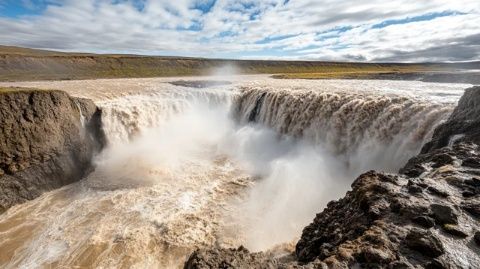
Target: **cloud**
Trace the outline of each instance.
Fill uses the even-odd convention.
[[[450,1],[446,0],[419,1],[409,0],[388,1],[372,0],[367,2],[323,0],[298,0],[294,1],[274,0],[114,0],[86,0],[82,1],[66,0],[21,0],[38,12],[15,16],[5,16],[9,8],[9,2],[4,3],[4,8],[0,10],[0,39],[3,44],[70,51],[132,53],[213,57],[368,61],[455,61],[480,60],[478,45],[470,43],[480,34],[480,6],[477,0]]]

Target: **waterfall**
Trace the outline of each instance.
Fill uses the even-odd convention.
[[[278,133],[298,138],[303,138],[313,143],[322,145],[335,155],[341,158],[358,171],[369,169],[379,169],[394,172],[419,151],[421,147],[431,136],[435,126],[447,118],[453,109],[453,104],[444,104],[418,100],[398,95],[394,96],[382,95],[352,91],[336,91],[306,89],[294,90],[279,90],[274,88],[255,87],[241,89],[234,102],[234,113],[238,121],[244,123],[254,122],[273,129]]]
[[[306,224],[331,200],[342,196],[358,174],[369,169],[395,171],[420,150],[421,145],[429,139],[434,128],[451,113],[457,97],[434,95],[450,93],[450,89],[434,84],[423,84],[411,94],[409,83],[325,81],[321,82],[298,81],[290,82],[256,81],[249,83],[199,88],[152,84],[144,89],[117,95],[115,91],[120,83],[109,81],[98,81],[115,88],[110,92],[92,90],[92,95],[103,95],[96,103],[102,110],[102,120],[108,146],[95,158],[96,170],[82,181],[47,193],[36,199],[12,208],[0,217],[1,236],[0,249],[9,249],[0,259],[0,268],[26,268],[38,266],[129,268],[180,268],[189,253],[196,247],[236,247],[243,245],[254,251],[269,249],[279,244],[292,242]],[[460,93],[461,86],[455,86],[455,94]],[[14,240],[18,234],[22,234],[22,240]],[[129,86],[141,87],[128,80]]]

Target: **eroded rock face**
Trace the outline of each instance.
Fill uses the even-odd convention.
[[[372,171],[362,175],[352,184],[352,190],[343,198],[338,201],[330,203],[324,211],[316,216],[313,223],[305,228],[295,251],[300,262],[308,263],[318,259],[327,263],[330,267],[349,268],[355,265],[384,268],[395,268],[401,264],[407,268],[415,266],[430,267],[441,263],[447,268],[464,268],[480,266],[479,249],[469,243],[474,240],[475,231],[479,228],[478,217],[470,213],[474,207],[472,203],[478,200],[478,193],[467,199],[462,195],[466,190],[470,190],[470,182],[476,177],[469,168],[461,167],[461,160],[468,158],[476,158],[479,154],[477,145],[460,143],[449,149],[432,151],[429,156],[420,156],[414,160],[433,160],[436,154],[443,155],[447,154],[456,161],[452,164],[448,164],[435,168],[435,162],[409,162],[411,166],[419,165],[426,168],[421,177],[412,177],[380,174]],[[379,254],[372,256],[369,249],[373,249]],[[420,190],[412,193],[412,186]],[[427,191],[433,188],[437,191]]]
[[[480,86],[476,86],[466,90],[455,109],[452,113],[447,122],[439,126],[435,131],[432,140],[422,148],[422,153],[426,153],[433,150],[448,146],[451,143],[463,141],[470,142],[480,145]],[[474,162],[473,165],[477,165],[478,169],[478,162]],[[468,159],[465,163],[471,163]]]
[[[431,142],[424,146],[421,154],[411,159],[397,175],[369,171],[355,180],[350,191],[342,199],[330,202],[324,210],[316,216],[311,224],[304,228],[301,238],[296,246],[295,260],[285,262],[270,258],[266,260],[257,258],[262,254],[252,254],[242,250],[243,260],[255,261],[254,266],[244,266],[239,262],[237,268],[261,268],[260,265],[275,264],[279,268],[480,268],[480,165],[480,87],[468,88],[449,120],[437,128]],[[187,262],[184,268],[232,268],[219,266],[225,260],[235,254],[238,250],[214,249],[215,256],[207,256],[209,261],[214,260],[213,267],[204,267],[204,255],[193,254]]]
[[[43,192],[77,181],[87,174],[91,168],[91,160],[95,152],[99,151],[104,146],[104,137],[101,127],[101,111],[89,100],[69,97],[66,93],[59,91],[46,91],[12,88],[0,92],[0,152],[0,212],[4,211],[13,205],[35,198]]]

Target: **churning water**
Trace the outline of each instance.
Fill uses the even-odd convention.
[[[82,181],[45,194],[35,200],[13,207],[0,217],[0,268],[76,267],[125,268],[180,267],[193,248],[214,246],[235,247],[241,244],[255,251],[271,249],[288,249],[301,231],[330,200],[341,197],[358,174],[372,168],[393,173],[419,151],[422,144],[430,137],[435,126],[447,117],[467,85],[412,82],[335,80],[325,81],[272,80],[262,76],[231,78],[233,85],[219,85],[208,88],[193,88],[170,85],[167,79],[140,79],[55,82],[40,82],[23,85],[63,89],[74,95],[92,98],[103,111],[103,126],[108,139],[108,147],[95,158],[96,170]]]

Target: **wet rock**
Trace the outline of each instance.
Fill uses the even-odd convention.
[[[435,163],[431,166],[434,168],[438,168],[445,165],[452,164],[454,160],[451,155],[445,154],[439,154],[435,155],[430,159]]]
[[[474,236],[474,240],[477,245],[480,246],[480,231],[476,231],[478,232],[475,232]]]
[[[390,263],[388,267],[390,269],[407,269],[414,268],[411,264],[406,261],[397,261]]]
[[[466,202],[462,203],[462,208],[469,213],[474,216],[478,218],[480,218],[480,202]]]
[[[462,195],[464,198],[468,198],[473,197],[477,194],[475,192],[469,191],[464,191],[463,193],[462,191]]]
[[[436,128],[432,137],[431,141],[422,147],[421,153],[427,153],[447,146],[451,138],[455,135],[462,135],[462,138],[458,141],[467,141],[480,145],[480,133],[478,130],[478,126],[480,126],[480,87],[471,87],[473,88],[466,89],[464,94],[459,101],[457,106],[447,121]]]
[[[427,269],[447,269],[451,268],[445,261],[437,259],[435,259],[425,265],[424,267]]]
[[[427,191],[430,193],[439,197],[445,198],[449,196],[448,192],[442,191],[432,186],[428,186],[430,187],[427,187]]]
[[[241,246],[237,249],[225,249],[217,248],[209,250],[197,250],[190,255],[184,266],[184,269],[201,269],[222,268],[241,269],[256,268],[261,269],[274,268],[278,268],[275,261],[260,253],[250,253],[247,249]]]
[[[458,217],[457,215],[451,207],[445,205],[435,204],[431,204],[430,208],[433,214],[434,219],[440,224],[457,224],[458,222]]]
[[[401,173],[409,177],[417,177],[419,176],[427,170],[422,166],[420,165],[411,165],[413,166],[400,170],[400,174]]]
[[[383,251],[382,250],[371,247],[366,247],[368,248],[363,249],[362,253],[364,261],[368,264],[387,264],[391,262],[394,257],[390,254]]]
[[[406,245],[411,249],[419,252],[424,255],[435,258],[441,255],[445,252],[444,248],[440,240],[434,236],[431,232],[419,230],[420,229],[413,228],[408,234],[405,239]]]
[[[414,218],[413,217],[412,221],[417,224],[425,228],[430,228],[434,226],[435,225],[435,221],[433,218],[426,216],[419,216]]]
[[[468,158],[462,161],[462,166],[474,168],[480,168],[480,159],[478,158]]]
[[[451,177],[446,181],[451,185],[454,186],[461,192],[463,197],[468,198],[480,194],[480,180],[477,178],[473,178],[464,180],[459,178]]]
[[[417,194],[423,192],[423,189],[420,187],[416,185],[411,185],[409,186],[408,187],[408,192],[412,194]]]
[[[480,179],[476,178],[473,178],[465,180],[465,184],[466,184],[474,188],[480,188]]]
[[[444,231],[450,234],[458,237],[465,238],[469,235],[468,234],[462,230],[456,225],[446,224],[445,223],[442,227]]]

